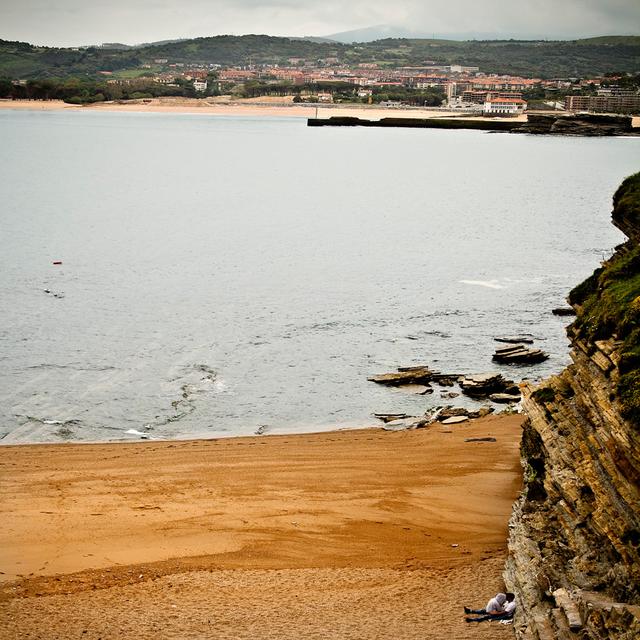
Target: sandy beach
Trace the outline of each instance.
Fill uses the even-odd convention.
[[[159,98],[121,102],[108,102],[85,105],[71,105],[59,100],[44,101],[0,99],[0,109],[52,111],[66,110],[71,111],[89,110],[94,111],[193,114],[224,116],[306,118],[325,118],[347,116],[375,120],[389,117],[398,118],[438,118],[455,117],[467,120],[485,120],[482,116],[452,110],[409,107],[381,107],[374,105],[321,105],[316,109],[316,105],[295,104],[289,99],[263,97],[252,99],[232,100],[227,97],[201,99],[179,98]],[[492,118],[492,122],[503,120],[525,122],[528,115],[524,114],[516,117],[502,118]],[[634,116],[631,123],[634,128],[640,128],[640,116]]]
[[[521,415],[491,417],[448,427],[440,424],[416,431],[390,432],[374,429],[299,435],[125,444],[8,446],[0,448],[1,489],[0,522],[0,636],[4,638],[361,638],[511,638],[512,629],[496,623],[469,625],[463,621],[462,604],[482,604],[501,587],[501,572],[506,551],[507,521],[521,481],[518,451]],[[470,442],[466,439],[491,436],[496,442]]]
[[[9,109],[22,110],[26,109],[43,111],[60,110],[77,111],[81,110],[129,112],[202,114],[210,115],[255,117],[260,116],[302,118],[318,117],[347,116],[374,119],[390,117],[426,118],[460,116],[460,112],[438,109],[385,107],[362,105],[327,105],[319,106],[316,113],[316,105],[295,104],[289,99],[261,97],[256,99],[236,100],[221,97],[205,99],[181,98],[159,98],[121,102],[107,102],[81,106],[68,104],[58,100],[45,101],[25,100],[0,100],[0,109]],[[521,116],[517,119],[526,120],[526,116]]]

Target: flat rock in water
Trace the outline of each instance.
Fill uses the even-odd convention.
[[[482,437],[478,438],[467,438],[463,441],[465,442],[496,442],[496,438],[492,437]]]
[[[497,349],[492,358],[494,361],[505,364],[533,364],[546,360],[550,356],[539,349],[531,349],[522,344],[518,343]]]
[[[432,378],[434,382],[444,387],[450,387],[459,382],[460,382],[463,376],[456,374],[444,374],[434,373]]]
[[[469,420],[468,416],[464,415],[466,416],[453,416],[442,421],[441,422],[442,425],[456,424],[464,422]]]
[[[508,343],[519,343],[532,344],[534,341],[532,337],[526,336],[505,336],[501,337],[495,337],[494,340],[499,342]]]
[[[394,372],[376,375],[368,378],[369,381],[384,385],[393,386],[399,386],[413,384],[423,384],[427,383],[431,380],[433,373],[428,367],[422,366],[416,367],[403,367]]]
[[[571,307],[560,307],[552,310],[552,314],[559,316],[574,316],[576,315],[576,311]]]
[[[460,383],[461,390],[466,395],[473,397],[486,397],[493,393],[500,393],[504,392],[506,387],[513,385],[513,382],[505,380],[501,374],[497,373],[484,373],[465,376]]]
[[[401,420],[413,417],[408,414],[404,413],[373,413],[374,417],[381,420],[386,423],[391,422],[397,420]]]
[[[407,393],[415,395],[425,395],[433,393],[433,388],[427,385],[411,384],[404,385],[394,385],[394,389]]]
[[[524,350],[528,350],[528,347],[521,343],[514,343],[507,346],[498,347],[495,351],[496,354],[506,354]]]

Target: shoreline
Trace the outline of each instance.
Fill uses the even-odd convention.
[[[0,449],[11,447],[40,447],[77,445],[82,446],[157,443],[196,442],[206,442],[242,438],[259,438],[285,436],[296,436],[337,433],[345,431],[353,431],[382,429],[383,424],[377,420],[369,424],[346,425],[342,426],[333,424],[331,425],[303,427],[299,430],[291,431],[281,431],[277,428],[260,433],[239,434],[220,432],[215,435],[186,434],[182,436],[172,438],[152,437],[142,437],[145,433],[134,434],[123,432],[123,436],[131,436],[127,438],[99,440],[93,440],[27,441],[4,442],[7,436],[11,436],[12,431],[0,439]]]
[[[332,117],[369,119],[375,121],[387,118],[420,119],[451,119],[491,124],[498,123],[528,123],[528,114],[505,118],[495,117],[488,118],[476,113],[467,113],[455,110],[414,107],[380,107],[375,105],[341,104],[320,105],[285,102],[281,100],[265,101],[265,99],[230,100],[217,98],[206,99],[190,98],[155,98],[122,102],[106,102],[83,105],[72,105],[59,100],[44,101],[0,99],[0,111],[12,110],[17,111],[43,111],[147,113],[247,117],[292,118],[325,121]],[[640,116],[631,116],[633,129],[640,129]],[[535,112],[562,115],[568,112]]]
[[[460,611],[460,597],[472,602],[502,587],[501,571],[506,556],[507,524],[522,478],[519,456],[522,415],[486,416],[451,427],[437,423],[423,429],[394,432],[377,429],[357,429],[298,435],[279,435],[181,441],[51,445],[18,445],[0,448],[2,491],[0,527],[0,632],[5,638],[31,637],[62,638],[83,634],[88,638],[152,638],[171,629],[180,637],[295,638],[309,629],[319,637],[442,638],[471,638]],[[503,625],[484,625],[479,638],[505,638]],[[468,442],[468,438],[493,437],[496,442]],[[324,604],[315,620],[319,598]],[[433,598],[443,601],[432,611]],[[219,624],[215,634],[208,625]]]
[[[325,118],[332,116],[348,116],[378,118],[392,117],[418,118],[463,117],[465,114],[452,110],[411,107],[381,107],[374,105],[324,105],[248,100],[244,102],[237,100],[202,99],[192,98],[155,98],[151,99],[122,102],[107,102],[84,105],[72,105],[59,100],[44,101],[30,100],[0,100],[0,110],[71,111],[97,111],[153,113],[174,113],[250,117],[261,116],[303,118],[307,119],[315,116],[317,108],[318,115]],[[526,117],[518,116],[524,121]]]

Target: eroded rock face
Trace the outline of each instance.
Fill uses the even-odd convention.
[[[603,267],[587,289],[576,288],[572,295],[578,318],[568,330],[572,341],[572,365],[539,387],[525,386],[523,406],[527,415],[521,448],[524,471],[524,489],[514,508],[510,524],[509,557],[505,571],[506,586],[517,594],[519,607],[515,625],[517,638],[546,640],[576,638],[628,640],[640,637],[640,429],[635,401],[640,390],[634,376],[639,364],[634,360],[640,322],[633,304],[640,299],[640,270],[633,256],[638,251],[637,238],[633,235]],[[640,198],[634,211],[632,206],[626,213],[625,226],[631,230],[639,228]]]

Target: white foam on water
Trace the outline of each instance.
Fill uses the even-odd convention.
[[[499,284],[497,280],[484,281],[480,280],[459,280],[460,283],[478,286],[482,286],[487,288],[498,289],[504,289],[504,286]]]

